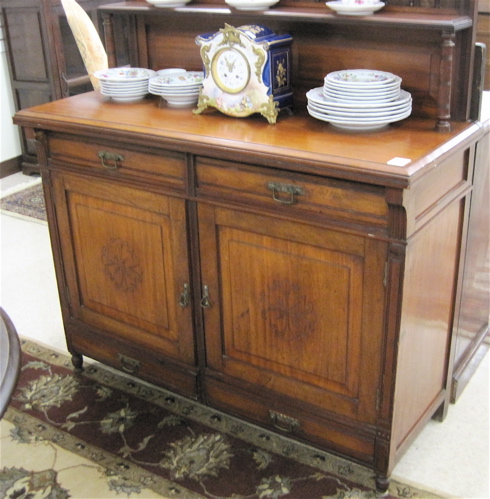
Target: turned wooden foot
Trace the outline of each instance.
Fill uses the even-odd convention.
[[[71,358],[72,364],[74,367],[76,372],[80,372],[83,371],[83,356],[79,354],[73,354]]]
[[[376,490],[379,495],[383,495],[387,494],[390,483],[390,479],[389,478],[385,476],[377,475],[376,478]]]

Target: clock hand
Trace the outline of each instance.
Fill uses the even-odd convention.
[[[227,67],[230,72],[232,72],[235,66],[235,62],[237,61],[231,61],[231,63],[225,55],[225,60]]]
[[[232,71],[232,67],[230,63],[230,62],[226,56],[224,57],[225,61],[228,71]]]

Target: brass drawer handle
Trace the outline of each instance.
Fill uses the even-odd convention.
[[[296,419],[286,415],[270,410],[269,413],[270,418],[275,428],[283,432],[292,433],[294,429],[300,426],[300,422]]]
[[[189,304],[189,286],[186,282],[186,284],[184,284],[182,293],[181,293],[179,301],[179,305],[184,308],[185,306],[186,308]]]
[[[120,362],[124,371],[130,374],[134,374],[139,370],[141,366],[141,362],[135,359],[133,359],[124,355],[119,353],[118,355],[118,359]]]
[[[211,306],[211,302],[209,298],[209,289],[207,285],[204,285],[203,288],[203,295],[200,303],[202,308],[210,308]]]
[[[101,160],[102,166],[107,169],[113,169],[113,170],[117,169],[124,160],[124,156],[119,154],[105,151],[99,151],[98,156]],[[109,164],[105,162],[112,162]]]
[[[295,204],[296,200],[295,196],[303,194],[303,188],[289,184],[285,184],[276,182],[269,182],[267,185],[268,189],[272,191],[272,198],[277,202],[283,204],[290,205]],[[280,196],[282,192],[283,196]],[[283,195],[286,194],[286,196]]]

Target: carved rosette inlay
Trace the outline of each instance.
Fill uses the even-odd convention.
[[[102,260],[106,274],[119,290],[134,292],[142,281],[143,275],[143,271],[140,264],[140,261],[133,248],[125,241],[118,238],[110,240],[108,244],[102,248]]]
[[[291,283],[285,284],[281,282],[273,282],[268,293],[262,293],[259,300],[262,318],[268,321],[274,335],[286,341],[291,342],[303,339],[308,336],[315,330],[316,324],[316,319],[312,304],[308,297],[300,293],[300,289],[299,285]]]

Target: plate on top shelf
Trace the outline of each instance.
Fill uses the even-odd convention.
[[[354,15],[363,16],[370,15],[379,10],[386,5],[382,2],[378,2],[373,4],[365,5],[367,4],[348,4],[341,1],[332,1],[330,2],[326,2],[326,5],[337,13],[343,15]]]
[[[272,6],[276,4],[280,0],[225,0],[227,4],[233,7],[238,10],[265,10]]]
[[[191,1],[192,0],[145,0],[149,3],[155,7],[162,8],[176,8],[185,6],[185,5]]]

